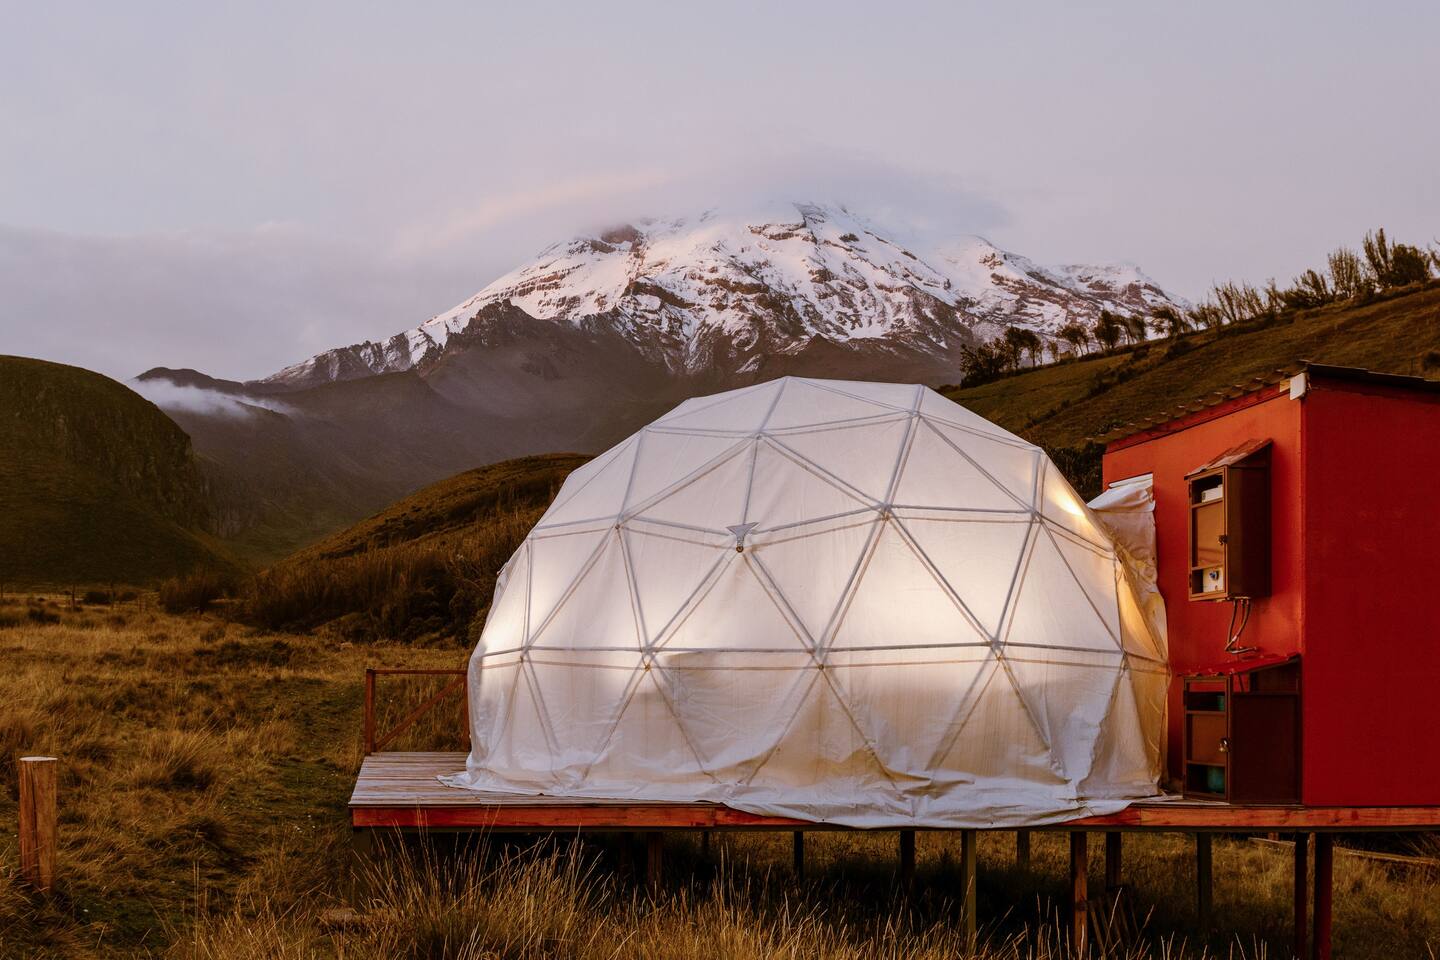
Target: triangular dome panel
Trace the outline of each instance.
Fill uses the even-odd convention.
[[[633,467],[638,439],[633,437],[594,460],[578,468],[568,476],[554,502],[536,526],[541,529],[616,517],[621,512]]]
[[[753,480],[748,490],[744,517],[746,522],[755,522],[757,534],[844,515],[873,512],[873,504],[861,494],[854,492],[797,456],[774,445],[767,439],[757,445],[754,456]]]
[[[1029,513],[1022,516],[971,518],[967,519],[901,516],[898,522],[989,636],[998,636],[1006,608],[1018,589],[1018,577],[1031,526]]]
[[[789,382],[766,425],[766,430],[779,431],[807,426],[825,425],[848,421],[867,420],[894,415],[897,411],[893,407],[877,403],[799,380]]]
[[[813,642],[819,643],[835,620],[854,581],[861,573],[861,563],[867,553],[876,527],[881,521],[878,514],[868,513],[811,525],[755,539],[750,554],[760,574],[800,621]]]
[[[667,651],[708,650],[792,651],[810,649],[805,635],[778,597],[770,592],[753,566],[744,555],[731,551],[722,569],[708,579],[696,598],[659,638],[659,645]]]
[[[542,614],[532,602],[529,645],[552,648],[611,649],[640,650],[641,644],[634,601],[624,555],[616,531],[611,531],[599,548],[594,560],[583,568],[570,589],[561,595],[551,611]],[[539,579],[539,570],[532,570],[532,587]]]
[[[625,498],[625,510],[630,513],[642,511],[655,500],[673,490],[687,486],[705,477],[717,467],[743,450],[749,442],[742,438],[707,434],[675,433],[648,429],[641,434],[635,459],[634,471]]]
[[[725,537],[636,524],[624,530],[625,545],[642,622],[642,636],[652,644],[669,629],[688,604],[695,602],[709,581],[731,558],[731,548]]]
[[[694,404],[693,409],[677,410],[656,422],[657,427],[691,430],[714,431],[735,434],[751,433],[760,430],[786,383],[782,380],[758,385],[710,398],[701,398],[690,402]]]
[[[718,461],[710,461],[702,468],[689,474],[684,481],[674,484],[650,498],[642,506],[631,508],[630,516],[694,528],[699,527],[719,533],[741,522],[744,511],[756,441],[748,440],[728,448]]]
[[[1032,541],[1031,552],[1022,569],[1019,589],[1009,615],[1004,640],[1006,645],[1032,649],[1064,651],[1074,649],[1119,653],[1121,649],[1118,637],[1114,635],[1062,558],[1051,534],[1043,530]]]
[[[997,439],[955,427],[940,420],[927,418],[930,425],[939,436],[956,450],[961,451],[981,470],[1012,495],[1017,502],[1027,506],[1034,503],[1037,473],[1043,454],[1035,447]]]
[[[972,711],[996,666],[993,652],[988,648],[944,649],[912,648],[895,650],[831,651],[826,658],[826,671],[864,734],[896,781],[912,781],[916,771],[928,770],[934,757],[947,747],[959,723]]]
[[[873,502],[887,502],[892,481],[899,467],[910,425],[909,417],[900,417],[845,426],[833,426],[806,432],[791,432],[771,436],[774,441],[797,454],[817,468]]]
[[[932,423],[922,423],[915,432],[894,497],[895,505],[943,508],[962,504],[966,511],[1029,512],[1030,500],[1020,498],[983,470],[957,446],[942,436]]]
[[[837,649],[971,646],[988,649],[992,641],[972,620],[907,541],[892,519],[881,524],[872,552],[864,562],[852,596],[846,603],[831,645]]]

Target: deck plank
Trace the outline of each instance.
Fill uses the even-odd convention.
[[[349,803],[352,825],[358,828],[411,828],[415,827],[536,830],[615,829],[838,829],[835,825],[745,813],[717,803],[574,798],[477,792],[444,786],[437,777],[463,772],[467,755],[459,752],[399,752],[370,754],[363,761]],[[1267,831],[1290,832],[1388,830],[1432,830],[1440,828],[1440,807],[1367,807],[1237,806],[1214,801],[1165,800],[1139,801],[1117,814],[1082,818],[1040,829],[1076,830]]]

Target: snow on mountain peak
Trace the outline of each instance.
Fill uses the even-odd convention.
[[[1070,319],[1092,322],[1102,308],[1130,314],[1177,301],[1132,265],[1043,267],[976,236],[961,236],[936,244],[902,241],[840,205],[773,203],[742,211],[709,210],[692,217],[627,222],[552,245],[457,306],[387,340],[327,352],[275,374],[271,381],[314,382],[422,367],[438,359],[454,335],[466,333],[484,308],[508,303],[537,320],[576,325],[606,323],[676,372],[694,373],[721,358],[744,365],[767,353],[790,353],[813,341],[897,343],[947,354],[1014,323],[1050,336]]]

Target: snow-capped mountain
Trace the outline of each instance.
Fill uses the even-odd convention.
[[[594,333],[616,334],[673,375],[730,381],[757,373],[767,359],[792,356],[820,345],[839,345],[864,352],[931,356],[952,363],[961,347],[992,336],[1012,323],[1051,336],[1071,318],[1091,323],[1102,308],[1127,314],[1178,301],[1132,265],[1044,267],[972,235],[937,244],[908,243],[886,234],[842,206],[785,204],[742,215],[711,211],[692,218],[638,222],[553,245],[454,308],[391,338],[327,351],[266,378],[271,386],[293,388],[405,370],[424,372],[458,343],[483,347],[492,336],[488,323],[502,306],[513,321],[513,307],[531,318]]]

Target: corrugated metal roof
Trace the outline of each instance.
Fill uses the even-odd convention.
[[[1268,447],[1272,441],[1268,439],[1249,439],[1225,452],[1208,462],[1191,470],[1186,474],[1186,478],[1214,469],[1240,462]]]
[[[1308,361],[1301,361],[1291,366],[1267,372],[1242,383],[1238,383],[1144,419],[1124,424],[1089,439],[1099,443],[1110,443],[1218,405],[1227,401],[1288,382],[1290,378],[1302,372],[1314,379],[1366,384],[1440,394],[1440,381],[1419,377],[1385,373],[1360,368],[1320,364]]]

